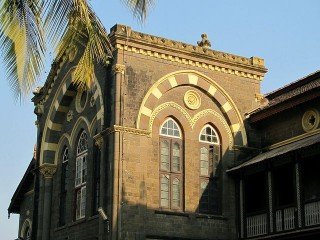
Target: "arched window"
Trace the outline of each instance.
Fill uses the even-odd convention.
[[[66,221],[66,209],[67,191],[67,187],[69,175],[69,164],[68,166],[69,160],[69,149],[66,147],[64,147],[61,158],[61,177],[60,196],[60,204],[59,213],[60,211],[59,218],[59,225],[61,226],[65,225]]]
[[[88,145],[88,137],[86,131],[83,130],[80,135],[79,138],[77,145],[76,158],[76,167],[75,188],[75,198],[76,196],[75,203],[75,216],[76,220],[80,219],[85,217],[86,205],[86,189],[87,167]]]
[[[210,125],[205,125],[201,131],[199,136],[200,148],[199,155],[200,153],[200,191],[199,212],[206,213],[218,213],[218,201],[219,197],[217,196],[218,190],[217,188],[218,184],[217,185],[216,171],[218,164],[220,160],[220,141],[219,136],[214,128]]]
[[[180,210],[182,208],[183,188],[182,190],[183,182],[183,147],[182,134],[180,129],[178,125],[172,118],[168,118],[162,125],[160,129],[160,195],[160,207],[163,208]]]

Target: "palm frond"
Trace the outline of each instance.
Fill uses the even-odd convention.
[[[42,10],[43,3],[42,0],[5,0],[1,2],[0,11],[0,45],[5,66],[7,77],[17,97],[20,97],[29,93],[37,80],[44,66],[43,62],[45,49],[45,41],[44,41],[42,24],[40,15]]]
[[[141,21],[143,22],[147,16],[148,10],[150,7],[150,6],[154,4],[155,0],[122,0],[132,11],[135,17],[136,17]]]
[[[89,89],[94,81],[95,77],[95,63],[98,62],[105,64],[107,64],[112,56],[112,46],[109,41],[107,32],[98,18],[86,0],[73,0],[73,4],[68,14],[69,20],[64,35],[57,48],[57,57],[60,58],[68,49],[73,48],[80,49],[81,55],[73,75],[73,80],[74,84],[83,89]]]

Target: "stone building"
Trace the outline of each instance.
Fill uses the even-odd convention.
[[[292,232],[316,233],[320,218],[317,186],[319,179],[316,173],[316,158],[319,154],[319,72],[311,75],[264,97],[260,94],[260,84],[267,70],[262,59],[255,57],[247,58],[212,50],[206,35],[202,35],[202,40],[195,46],[133,31],[128,26],[116,25],[110,31],[111,42],[114,47],[112,63],[107,67],[97,65],[95,82],[91,91],[78,91],[72,84],[72,71],[79,58],[77,51],[72,49],[54,63],[45,85],[36,91],[33,99],[38,127],[37,151],[11,201],[8,212],[20,214],[19,237],[26,239],[47,240],[78,239],[216,239],[263,238],[293,235]]]

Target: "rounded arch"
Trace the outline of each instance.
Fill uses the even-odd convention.
[[[154,83],[145,96],[140,107],[137,120],[137,128],[142,129],[150,129],[151,118],[156,110],[158,109],[157,102],[165,93],[171,89],[184,85],[190,85],[201,89],[218,102],[222,111],[226,114],[230,123],[230,128],[234,136],[234,137],[240,135],[241,142],[240,145],[247,145],[247,137],[242,117],[235,103],[225,90],[215,81],[202,73],[192,70],[184,70],[182,71],[177,71],[166,75]]]
[[[62,124],[56,120],[58,113],[62,113],[67,115],[68,110],[69,106],[64,105],[65,103],[64,99],[68,97],[75,97],[75,92],[69,90],[72,83],[72,75],[74,68],[72,66],[64,76],[53,97],[51,103],[45,122],[42,139],[41,138],[40,160],[40,164],[44,164],[44,159],[52,159],[49,163],[53,163],[56,158],[56,153],[58,149],[58,143],[59,139],[52,137],[57,135],[56,132],[60,132],[62,128]],[[102,130],[104,119],[104,107],[102,93],[101,88],[96,78],[94,84],[92,88],[92,97],[90,100],[90,105],[95,106],[97,113],[96,121],[100,131]],[[54,81],[57,77],[56,75]]]
[[[23,224],[21,228],[20,234],[20,238],[21,236],[22,238],[27,240],[30,239],[31,239],[32,225],[32,223],[30,219],[26,219]],[[29,236],[27,235],[28,233],[29,235]],[[27,238],[28,237],[30,238]]]
[[[71,133],[71,146],[75,146],[76,148],[76,145],[79,135],[83,129],[87,133],[89,137],[91,134],[89,130],[90,123],[89,123],[88,119],[82,116],[77,120],[77,121]]]

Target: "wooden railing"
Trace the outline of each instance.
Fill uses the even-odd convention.
[[[277,232],[282,231],[291,230],[295,228],[295,207],[288,207],[290,208],[285,208],[277,210],[276,213],[276,230]]]
[[[320,224],[320,201],[315,201],[317,202],[306,203],[304,207],[305,219],[305,224],[306,226],[310,226]]]
[[[267,214],[261,214],[252,216],[246,218],[247,237],[251,237],[261,235],[263,235],[267,233]]]

